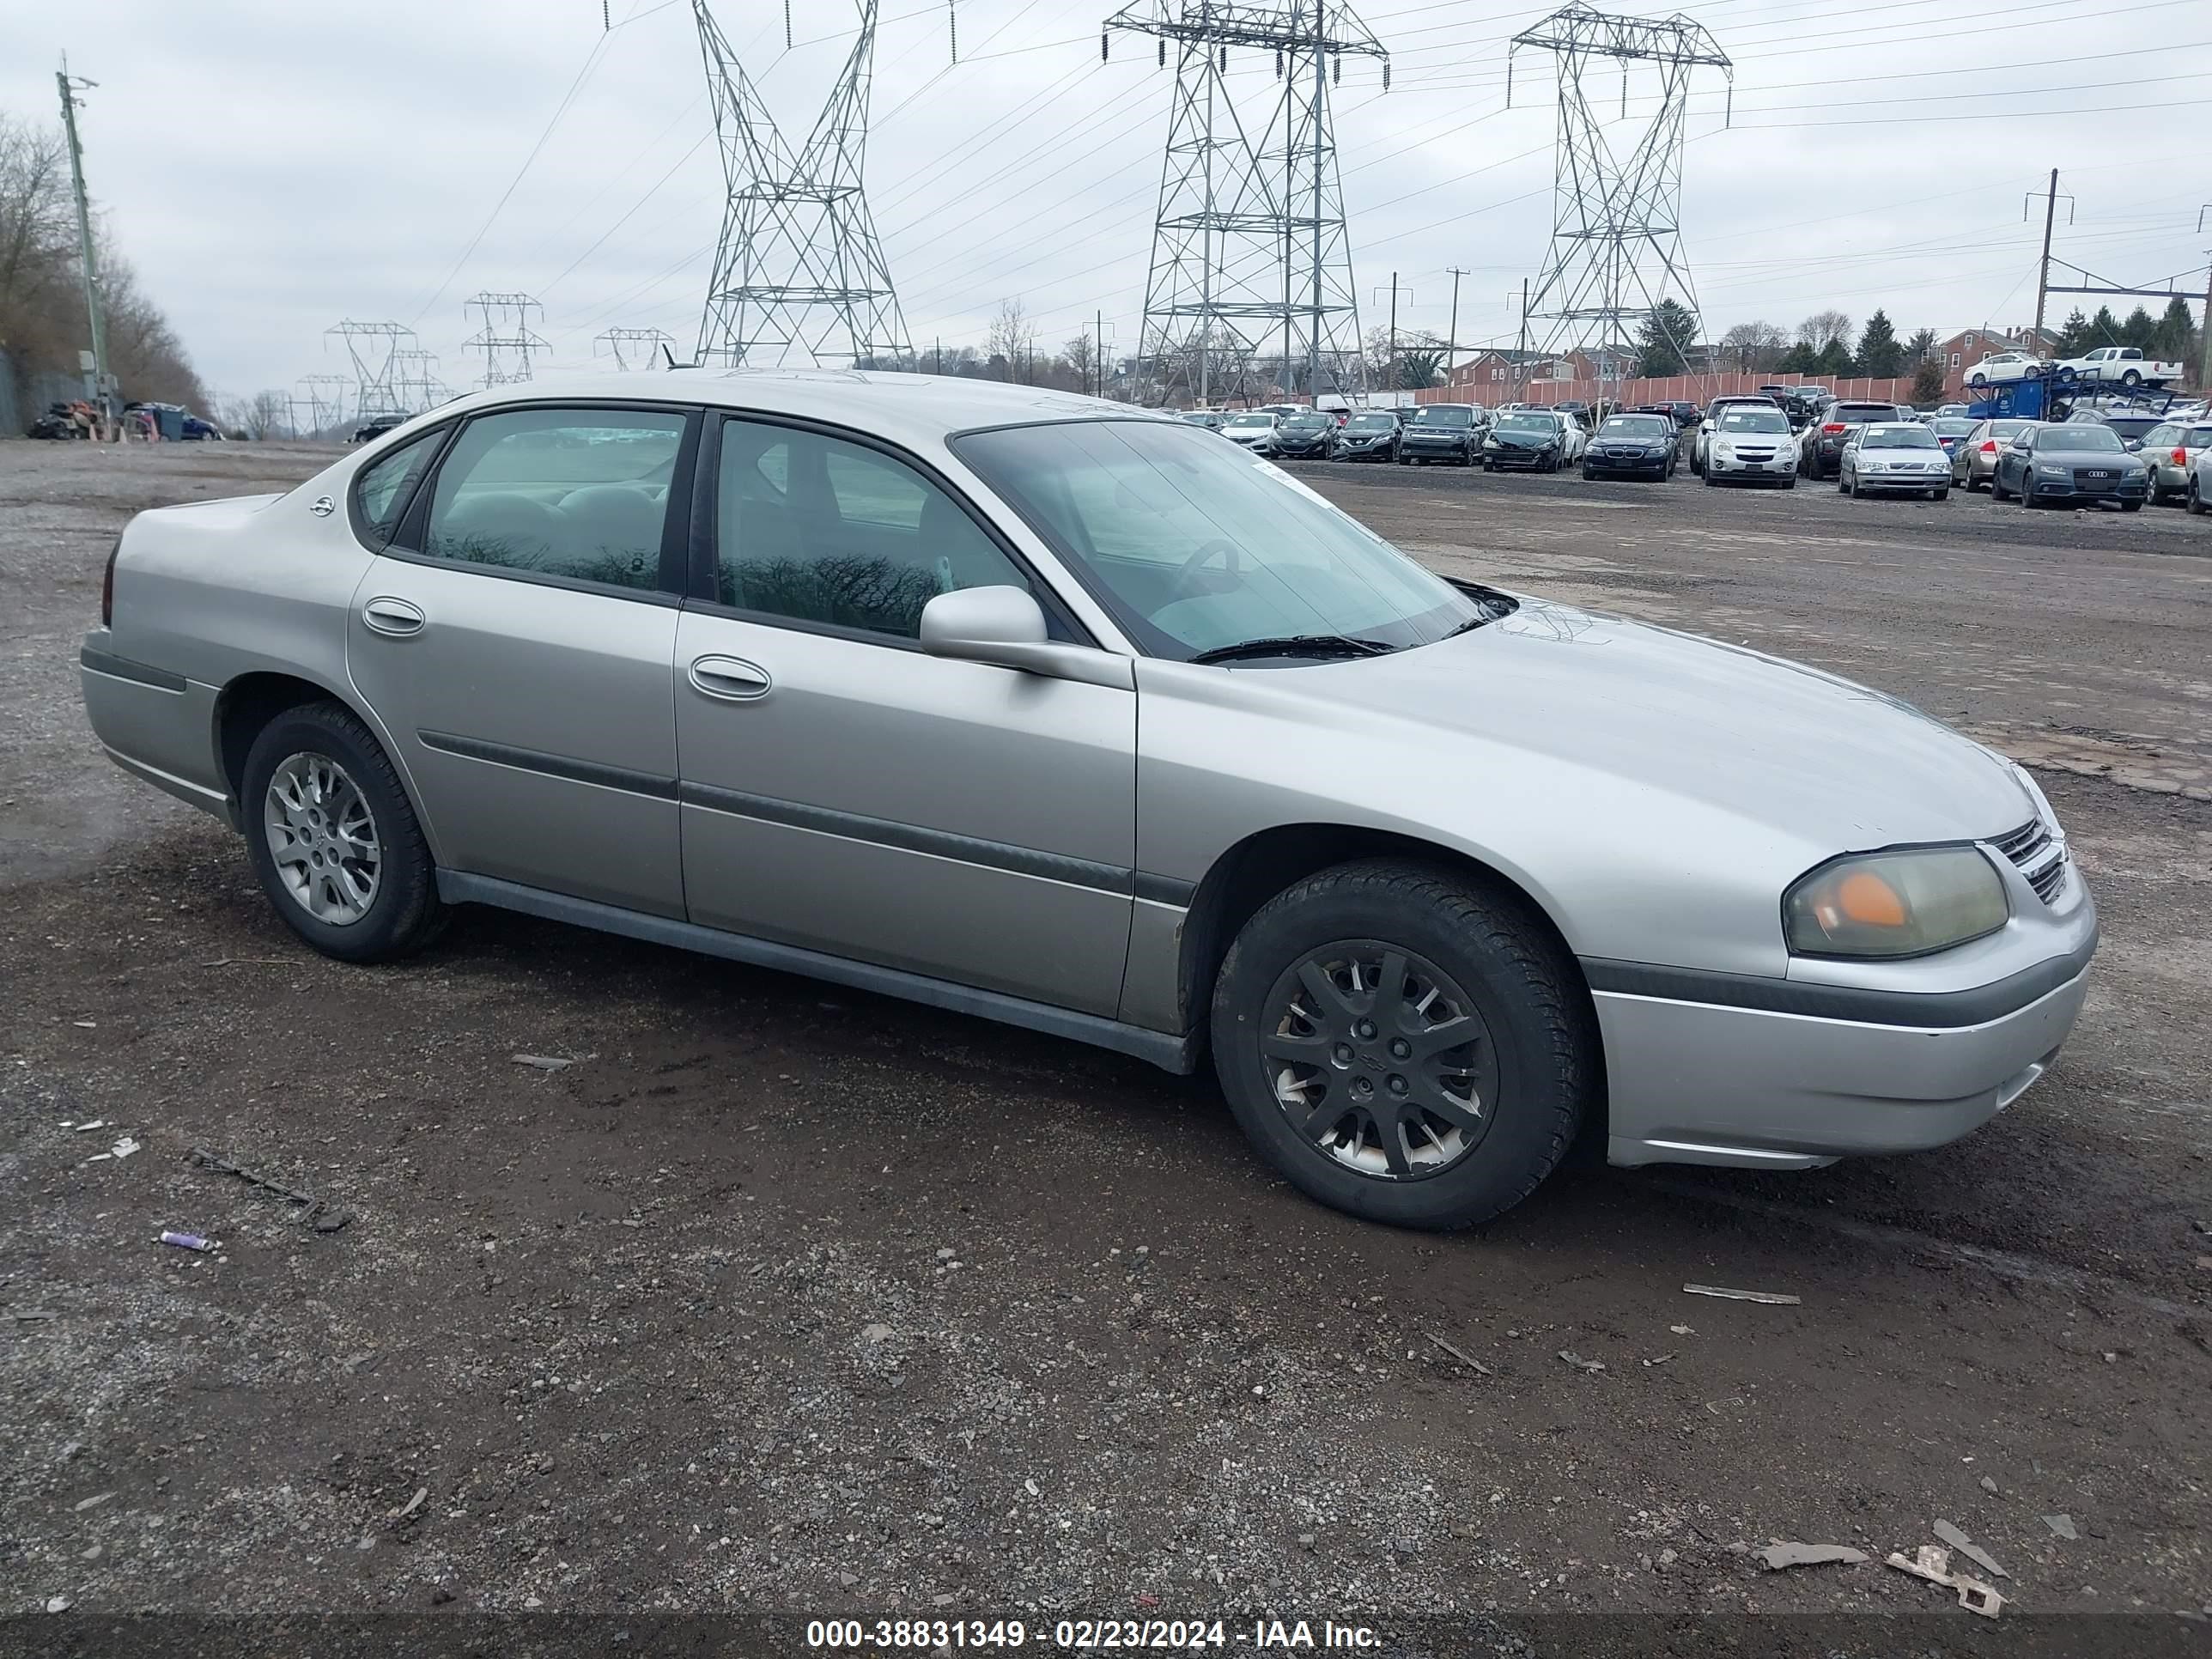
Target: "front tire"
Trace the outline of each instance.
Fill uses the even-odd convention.
[[[1586,996],[1570,960],[1527,902],[1435,866],[1378,859],[1340,866],[1305,878],[1262,907],[1241,930],[1216,980],[1211,1025],[1217,1074],[1237,1121],[1262,1157],[1310,1197],[1358,1217],[1410,1227],[1455,1228],[1490,1219],[1527,1197],[1566,1154],[1596,1084],[1596,1042]]]
[[[2201,495],[2197,477],[2193,471],[2187,486],[2185,499],[2185,508],[2191,515],[2203,515],[2207,510],[2207,506]]]
[[[417,819],[395,769],[369,730],[349,709],[325,702],[286,709],[264,727],[249,749],[241,778],[241,810],[253,871],[278,915],[304,941],[325,955],[356,963],[392,960],[422,949],[441,932],[447,915],[437,895],[434,866]]]

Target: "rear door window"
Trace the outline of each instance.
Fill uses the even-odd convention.
[[[689,416],[680,410],[530,409],[481,416],[464,428],[438,472],[421,550],[430,556],[507,571],[640,590],[662,588],[662,550],[672,480]]]

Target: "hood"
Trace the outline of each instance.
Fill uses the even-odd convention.
[[[1363,705],[1388,718],[1416,708],[1429,726],[1557,758],[1635,785],[1697,800],[1833,853],[2003,834],[2035,816],[2035,807],[2003,760],[1899,700],[1813,668],[1716,641],[1525,598],[1515,616],[1431,647],[1317,670],[1313,684],[1333,702]]]

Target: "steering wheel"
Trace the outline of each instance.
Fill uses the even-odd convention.
[[[1232,575],[1242,574],[1241,555],[1237,544],[1225,538],[1217,538],[1204,543],[1183,563],[1171,582],[1176,598],[1196,594],[1201,591],[1196,579],[1206,561],[1217,553],[1225,555],[1224,571]]]

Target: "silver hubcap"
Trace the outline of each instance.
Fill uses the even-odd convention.
[[[264,832],[277,874],[294,900],[313,918],[332,927],[349,925],[367,915],[380,890],[383,858],[374,817],[359,787],[342,767],[322,754],[298,753],[283,761],[272,775],[264,802]]]

